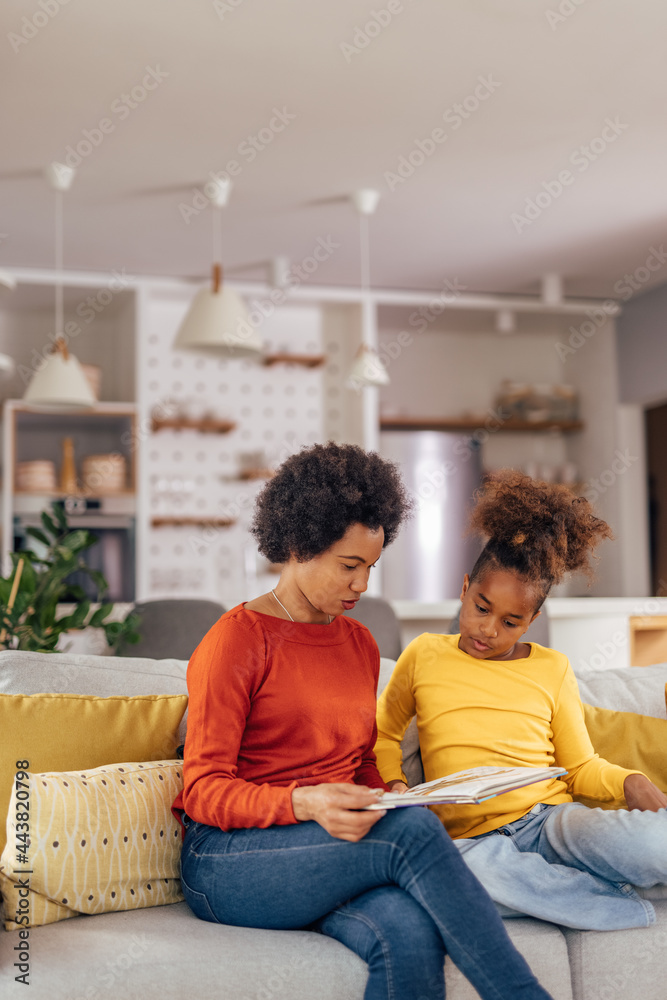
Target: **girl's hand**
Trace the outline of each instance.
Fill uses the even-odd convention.
[[[624,781],[624,796],[629,810],[656,811],[667,806],[667,796],[643,774],[630,774]]]
[[[401,780],[397,780],[387,784],[389,788],[392,793],[401,794],[405,793],[409,790],[407,784]]]
[[[352,842],[356,842],[362,839],[379,819],[386,815],[386,811],[359,811],[365,806],[377,803],[382,798],[379,793],[364,786],[342,783],[326,783],[317,785],[296,787],[292,793],[292,805],[295,817],[299,821],[314,820],[326,830],[331,836]]]

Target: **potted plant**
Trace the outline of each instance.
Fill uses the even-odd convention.
[[[13,566],[9,577],[0,579],[0,649],[10,648],[43,652],[55,652],[61,635],[72,630],[80,630],[90,626],[103,628],[108,645],[114,648],[120,643],[136,643],[140,637],[137,627],[141,618],[131,611],[123,621],[107,621],[113,609],[113,603],[102,603],[100,607],[91,611],[91,601],[80,586],[71,583],[67,580],[76,571],[85,573],[97,587],[98,598],[102,599],[109,586],[102,573],[87,566],[82,556],[97,540],[93,533],[84,529],[71,530],[61,505],[53,503],[51,513],[41,512],[42,528],[29,527],[25,530],[46,549],[42,554],[28,549],[10,554]],[[58,616],[58,604],[75,602],[75,609],[71,613]]]

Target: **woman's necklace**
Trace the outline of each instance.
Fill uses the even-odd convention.
[[[290,621],[295,622],[295,621],[289,612],[282,603],[277,596],[274,590],[272,588],[271,593],[276,601],[288,617]],[[328,618],[329,619],[328,624],[332,623],[333,616],[329,615]]]

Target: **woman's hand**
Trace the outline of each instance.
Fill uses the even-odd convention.
[[[341,783],[324,783],[324,784],[296,787],[292,793],[292,804],[295,817],[298,821],[314,820],[326,830],[331,836],[352,842],[356,842],[362,839],[377,821],[385,815],[387,811],[360,811],[364,806],[374,804],[381,800],[381,794],[364,786]]]
[[[667,806],[667,796],[643,774],[630,774],[624,781],[624,796],[629,810],[656,811]]]

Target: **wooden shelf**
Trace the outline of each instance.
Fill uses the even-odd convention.
[[[274,470],[267,468],[257,468],[255,469],[247,469],[240,472],[236,478],[243,481],[265,479],[271,479],[275,474]]]
[[[106,499],[110,497],[136,497],[136,491],[132,489],[127,489],[115,491],[110,491],[106,493],[89,493],[83,489],[79,492],[58,490],[54,491],[40,490],[29,490],[16,488],[13,495],[27,497],[42,497],[52,499],[64,499],[71,496],[76,499],[95,500],[102,499]]]
[[[156,516],[151,518],[151,526],[155,528],[166,527],[203,527],[224,528],[232,526],[236,523],[236,519],[214,518],[187,516]]]
[[[667,615],[658,615],[640,616],[630,615],[629,620],[630,648],[630,665],[636,667],[648,666],[667,660]]]
[[[262,364],[268,366],[280,363],[295,364],[310,368],[315,368],[324,364],[327,359],[325,355],[291,354],[286,352],[263,355]]]
[[[544,421],[534,422],[513,419],[502,421],[489,415],[483,419],[473,420],[467,418],[389,417],[380,420],[380,430],[413,430],[470,431],[487,429],[490,433],[511,432],[539,432],[558,431],[564,433],[572,433],[583,430],[583,423],[579,421]]]
[[[215,419],[203,419],[197,420],[185,418],[171,418],[159,419],[153,418],[152,423],[152,431],[155,432],[166,429],[179,430],[194,430],[205,433],[217,433],[221,434],[228,433],[234,430],[237,426],[235,422]]]

